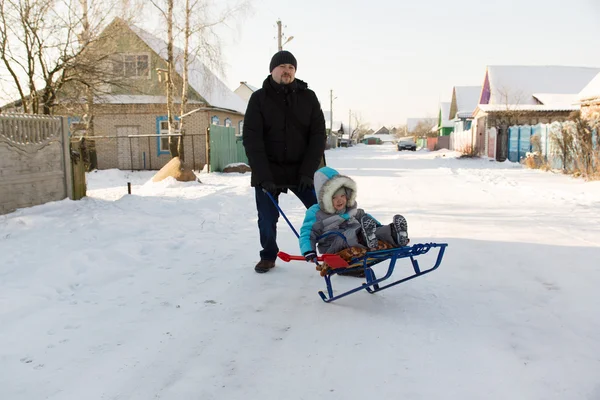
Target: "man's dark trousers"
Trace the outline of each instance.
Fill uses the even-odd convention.
[[[260,233],[260,242],[263,249],[260,253],[261,260],[275,261],[279,250],[276,241],[277,234],[276,229],[279,216],[279,212],[267,194],[263,192],[262,187],[255,187],[255,193],[258,216],[258,225]],[[313,188],[299,192],[295,189],[289,189],[299,198],[307,209],[318,202]],[[278,202],[279,194],[273,197]]]

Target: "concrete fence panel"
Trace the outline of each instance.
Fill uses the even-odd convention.
[[[70,156],[68,128],[66,118],[35,115],[8,114],[0,116],[0,214],[6,214],[19,208],[28,207],[62,199],[73,196],[73,181]]]

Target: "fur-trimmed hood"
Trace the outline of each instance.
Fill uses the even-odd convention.
[[[328,167],[323,167],[315,172],[314,179],[315,190],[320,208],[325,212],[331,214],[335,214],[336,212],[332,200],[333,195],[339,188],[344,187],[346,191],[347,202],[346,209],[356,208],[357,185],[354,180],[347,176],[339,174],[335,169]]]

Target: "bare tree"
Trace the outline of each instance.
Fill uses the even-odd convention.
[[[600,172],[600,165],[595,165],[594,132],[594,125],[592,121],[582,118],[581,111],[575,111],[568,117],[573,123],[573,145],[574,159],[577,171],[587,178],[591,177]]]
[[[217,27],[226,26],[228,22],[243,15],[250,7],[249,0],[244,0],[233,5],[222,6],[221,10],[215,13],[213,9],[218,3],[214,0],[185,0],[183,10],[175,9],[173,0],[166,0],[167,11],[162,10],[164,6],[152,0],[152,3],[165,19],[167,24],[167,62],[168,66],[167,79],[167,101],[169,128],[169,133],[174,133],[171,115],[175,115],[173,100],[175,90],[181,94],[179,129],[181,135],[176,142],[171,135],[169,138],[171,157],[179,156],[182,163],[184,162],[183,139],[189,92],[189,67],[193,60],[200,57],[205,67],[222,75],[224,71],[221,52],[221,40],[216,31]],[[181,81],[182,85],[180,89],[173,86],[173,77],[176,70],[175,65],[181,61]],[[174,44],[176,36],[183,37],[183,49],[177,58],[174,54]],[[208,80],[211,74],[203,72],[205,87],[210,89],[212,82]],[[176,24],[175,20],[183,20],[183,25]],[[183,17],[177,18],[177,14]]]
[[[550,139],[553,146],[554,153],[561,159],[564,173],[567,173],[572,162],[573,156],[573,129],[574,127],[571,121],[552,124],[550,134]]]
[[[421,137],[437,137],[438,135],[436,131],[433,131],[433,128],[438,124],[432,120],[425,119],[418,122],[415,128],[411,132],[414,136]]]
[[[396,137],[404,137],[408,136],[408,129],[406,124],[401,124],[396,126]]]
[[[84,98],[86,104],[84,113],[93,132],[93,116],[92,95],[102,90],[106,83],[115,82],[115,76],[105,62],[108,57],[107,52],[97,51],[101,31],[112,14],[112,1],[84,0],[0,0],[0,58],[2,65],[11,78],[10,83],[13,89],[4,95],[16,95],[21,99],[14,104],[26,113],[52,114],[60,96],[70,97],[78,104]]]
[[[365,136],[369,129],[368,124],[361,114],[353,111],[352,115],[355,121],[354,128],[350,134],[350,139],[360,141]]]

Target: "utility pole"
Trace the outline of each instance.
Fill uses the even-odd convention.
[[[277,20],[277,24],[278,32],[277,36],[278,46],[278,51],[282,51],[283,50],[283,46],[289,42],[294,39],[294,36],[289,36],[283,43],[283,37],[284,35],[282,29],[282,24],[281,20]]]
[[[277,35],[278,43],[278,51],[281,51],[282,49],[282,24],[281,20],[277,20],[278,36]]]
[[[351,139],[351,109],[349,109],[349,116],[348,133],[348,138]]]
[[[333,126],[333,90],[330,90],[330,134],[333,134],[332,128]]]

